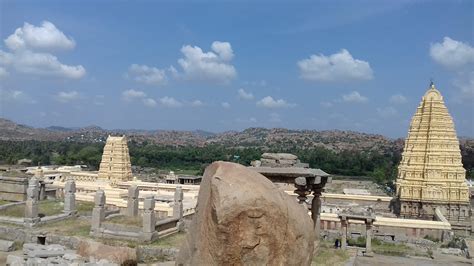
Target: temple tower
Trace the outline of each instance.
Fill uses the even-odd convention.
[[[405,143],[401,161],[398,170],[398,176],[396,184],[396,191],[400,206],[400,216],[407,218],[433,219],[435,208],[439,207],[445,217],[452,222],[462,222],[470,216],[469,192],[465,179],[466,172],[462,164],[459,143],[452,119],[444,103],[442,96],[432,83],[430,87],[424,96],[412,119]]]
[[[118,137],[112,136],[108,136],[104,149],[101,162],[98,177],[100,179],[104,179],[109,180],[113,183],[124,181],[132,180],[131,166],[128,146],[127,145],[127,138],[124,136]]]

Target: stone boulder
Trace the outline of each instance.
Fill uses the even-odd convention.
[[[314,231],[311,218],[303,206],[297,204],[296,200],[277,188],[274,184],[262,175],[239,164],[224,162],[214,162],[205,171],[198,198],[195,216],[192,222],[186,239],[181,248],[176,261],[176,265],[310,265],[313,254],[314,244]]]
[[[263,153],[261,157],[263,159],[280,160],[297,160],[298,158],[297,156],[292,154],[286,153]]]

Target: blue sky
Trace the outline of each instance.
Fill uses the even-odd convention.
[[[200,129],[216,132],[254,127],[283,127],[297,129],[336,129],[378,133],[392,137],[405,137],[409,122],[432,78],[444,96],[459,135],[474,136],[474,6],[472,1],[227,1],[162,2],[158,1],[105,1],[19,1],[0,1],[0,80],[1,88],[0,115],[17,122],[39,127],[54,125],[72,127],[96,125],[106,128],[169,129],[187,130]]]

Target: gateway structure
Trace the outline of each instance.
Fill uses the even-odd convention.
[[[115,136],[108,136],[104,149],[98,175],[98,178],[108,180],[112,183],[115,183],[124,181],[128,181],[132,179],[131,165],[129,151],[127,143],[127,138],[124,136],[117,137]]]
[[[452,118],[445,105],[441,94],[432,83],[423,98],[412,119],[402,155],[402,159],[398,168],[398,176],[396,184],[396,191],[400,206],[400,216],[406,218],[412,218],[433,219],[436,208],[439,208],[443,215],[451,222],[455,224],[467,220],[470,216],[469,190],[465,178],[466,172],[462,164],[459,143]]]

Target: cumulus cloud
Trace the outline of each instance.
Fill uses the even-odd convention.
[[[379,108],[377,108],[377,111],[378,115],[384,118],[395,116],[397,114],[397,110],[394,108],[390,106],[389,107]]]
[[[193,107],[200,107],[204,106],[204,103],[202,101],[198,100],[195,100],[193,101],[189,104]]]
[[[172,108],[176,108],[181,107],[184,105],[179,101],[177,100],[172,97],[165,96],[165,97],[159,99],[159,102],[162,106]]]
[[[10,50],[10,52],[0,50],[0,65],[4,68],[11,68],[16,70],[17,72],[34,75],[51,76],[74,79],[82,78],[86,73],[85,68],[81,65],[69,65],[61,63],[53,54],[44,52],[45,50],[72,49],[75,47],[75,41],[67,37],[50,22],[45,21],[39,28],[26,22],[22,28],[18,28],[15,32],[4,40],[5,44]]]
[[[230,43],[216,41],[211,44],[211,51],[205,53],[200,47],[196,46],[185,45],[180,49],[184,57],[179,59],[178,62],[182,69],[183,73],[176,73],[177,76],[181,76],[189,80],[197,80],[221,83],[228,83],[238,75],[234,67],[230,62],[234,56],[232,48]]]
[[[146,97],[146,93],[142,91],[131,89],[127,90],[122,92],[122,99],[124,99],[126,101],[131,101],[135,99],[141,99]]]
[[[4,101],[7,102],[23,103],[34,104],[36,103],[36,100],[34,100],[28,95],[24,92],[19,90],[12,90],[0,89],[0,99],[1,99],[0,103]]]
[[[221,105],[222,107],[227,109],[231,107],[231,105],[227,102],[222,102]]]
[[[391,102],[389,103],[396,104],[403,104],[407,102],[407,101],[406,97],[400,94],[394,94],[396,95],[392,95],[389,100]]]
[[[157,85],[157,86],[165,84],[167,81],[167,77],[165,71],[154,67],[150,67],[145,65],[132,64],[129,68],[127,75],[128,76],[138,82],[139,82],[150,85]]]
[[[239,89],[238,92],[238,97],[243,100],[252,100],[254,99],[254,95],[250,92],[247,92],[243,89]]]
[[[38,50],[73,49],[75,46],[75,42],[72,38],[68,37],[62,32],[52,23],[48,21],[43,21],[41,25],[38,27],[25,22],[22,28],[17,28],[14,33],[5,39],[5,43],[8,48],[13,51],[28,49]]]
[[[282,99],[277,99],[276,101],[273,97],[269,96],[266,96],[256,103],[256,104],[258,107],[269,108],[278,108],[293,107],[294,105],[295,104],[290,104],[286,102],[286,101]]]
[[[342,95],[342,100],[343,102],[358,103],[364,103],[368,101],[368,98],[361,95],[360,94],[360,93],[356,91],[350,92],[352,93]]]
[[[309,58],[298,61],[297,64],[300,70],[301,78],[313,81],[322,81],[329,82],[336,81],[359,80],[369,80],[373,79],[373,72],[368,62],[356,59],[354,59],[350,53],[345,48],[338,53],[333,54],[329,56],[321,55],[311,55]]]
[[[454,40],[448,37],[444,37],[443,42],[431,44],[430,51],[430,55],[434,61],[446,67],[450,68],[454,68],[461,67],[470,63],[474,63],[474,48],[466,43]]]
[[[60,91],[55,97],[57,101],[61,102],[62,103],[68,103],[75,100],[79,99],[80,96],[78,92],[76,91],[70,91],[66,92],[64,91]]]
[[[153,107],[157,106],[157,102],[154,99],[150,98],[144,98],[142,101],[145,106],[149,107]]]

